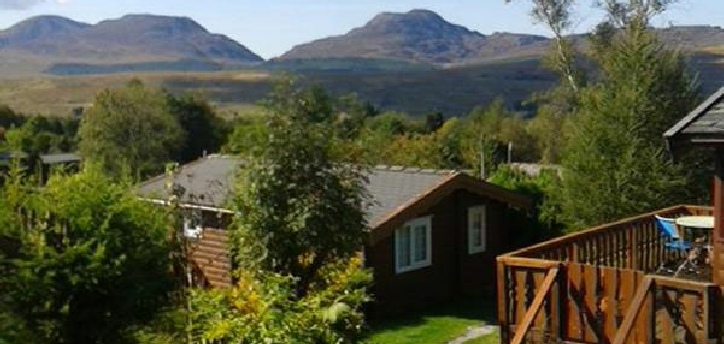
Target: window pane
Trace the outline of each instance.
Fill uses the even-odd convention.
[[[414,234],[415,242],[414,261],[417,262],[426,260],[427,256],[427,225],[419,225],[415,227],[415,236]]]
[[[397,246],[397,257],[398,267],[405,267],[410,265],[410,227],[405,225],[402,229],[398,230],[398,234],[397,237],[398,241]]]
[[[472,216],[473,216],[473,222],[471,226],[472,236],[472,242],[474,247],[478,247],[482,245],[482,213],[479,211],[475,211]]]

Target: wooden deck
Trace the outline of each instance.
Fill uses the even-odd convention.
[[[568,235],[498,257],[497,265],[498,319],[501,330],[501,343],[652,343],[672,344],[677,343],[721,343],[719,299],[720,288],[707,280],[695,280],[654,275],[661,262],[670,258],[663,248],[664,241],[655,226],[654,214],[672,217],[687,215],[713,215],[712,207],[676,206]]]

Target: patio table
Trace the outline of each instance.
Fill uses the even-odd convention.
[[[714,228],[714,216],[683,216],[675,219],[675,223],[680,226],[688,228],[700,229],[705,230],[710,230]]]
[[[714,216],[684,216],[676,218],[675,223],[679,226],[685,229],[701,231],[705,231],[707,232],[713,230],[714,226]],[[708,240],[696,238],[693,243],[692,250],[687,256],[685,260],[678,268],[674,276],[679,275],[687,266],[692,268],[698,270],[695,263],[704,250],[710,251],[710,246],[707,244],[700,244],[703,242],[707,242]],[[684,235],[682,235],[682,239],[684,239]]]

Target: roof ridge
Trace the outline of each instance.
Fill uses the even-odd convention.
[[[674,137],[674,136],[688,127],[692,123],[706,112],[724,97],[724,86],[722,86],[683,118],[681,119],[664,133],[663,136],[667,140]]]
[[[188,167],[196,165],[205,161],[212,157],[212,156],[216,154],[208,154],[204,156],[201,156],[193,160],[183,164],[176,162],[170,162],[173,163],[178,163],[179,169],[179,175],[174,176],[174,178],[180,177],[181,171],[188,168]],[[168,177],[166,170],[158,175],[136,184],[136,188],[140,188],[144,186],[160,180],[163,180]]]

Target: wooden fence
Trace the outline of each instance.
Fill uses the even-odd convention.
[[[677,217],[687,215],[713,215],[713,207],[675,206],[629,218],[623,220],[581,231],[513,252],[509,256],[532,258],[559,261],[566,261],[650,272],[655,271],[661,261],[668,258],[663,249],[664,240],[655,225],[654,216],[656,214],[666,217]]]
[[[640,271],[573,263],[562,263],[551,261],[517,259],[513,261],[499,262],[499,286],[508,291],[499,296],[498,320],[501,327],[501,343],[547,343],[564,342],[587,343],[660,343],[664,344],[685,343],[707,343],[719,337],[717,319],[719,289],[715,284],[690,281],[646,274]]]
[[[501,331],[501,343],[553,343],[557,342],[582,343],[660,343],[665,344],[719,342],[719,289],[716,284],[649,275],[665,256],[661,247],[662,242],[652,221],[654,212],[560,238],[498,258],[498,319]],[[689,214],[704,215],[711,214],[711,208],[679,206],[665,209],[655,213],[670,216]]]

